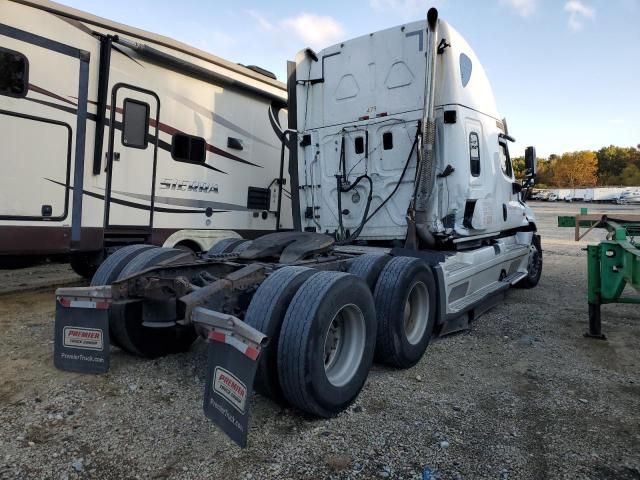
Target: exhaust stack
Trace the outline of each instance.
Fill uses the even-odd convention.
[[[435,157],[434,153],[435,137],[435,116],[434,112],[435,98],[435,81],[437,49],[437,35],[438,11],[434,8],[430,8],[427,14],[426,59],[424,103],[422,136],[418,150],[420,154],[420,170],[416,188],[415,211],[416,230],[420,239],[429,247],[435,245],[435,240],[428,227],[427,209],[434,186],[435,174]]]

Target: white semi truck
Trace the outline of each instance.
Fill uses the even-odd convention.
[[[133,246],[120,249],[100,266],[90,287],[58,290],[57,299],[55,364],[62,369],[99,372],[108,368],[108,340],[133,354],[151,357],[188,349],[198,334],[209,340],[209,361],[204,403],[205,412],[242,446],[246,441],[249,395],[253,389],[314,416],[329,417],[345,409],[359,394],[374,359],[393,367],[408,368],[420,361],[432,336],[466,328],[469,322],[494,305],[511,286],[535,287],[542,272],[542,253],[533,213],[524,200],[535,176],[535,151],[527,148],[525,185],[515,182],[507,144],[513,140],[498,113],[490,86],[479,60],[464,39],[431,8],[426,19],[340,43],[316,53],[306,48],[289,65],[288,95],[289,128],[278,133],[288,148],[294,230],[269,234],[247,243],[229,238],[217,255],[198,256],[150,246]],[[91,361],[78,358],[78,348],[91,348]]]

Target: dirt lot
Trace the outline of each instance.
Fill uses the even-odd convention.
[[[383,478],[500,479],[595,478],[640,479],[640,311],[630,304],[603,307],[604,328],[608,342],[584,339],[587,318],[585,253],[572,240],[573,230],[555,228],[555,216],[561,212],[576,212],[580,205],[536,204],[545,252],[544,274],[536,290],[511,290],[500,304],[475,323],[470,331],[436,340],[416,367],[402,372],[376,366],[356,403],[346,412],[331,420],[310,420],[256,395],[248,449],[240,450],[204,418],[201,409],[205,363],[205,345],[199,340],[189,353],[150,361],[139,360],[114,349],[110,373],[101,377],[57,372],[52,365],[54,304],[52,287],[0,295],[0,478],[154,478]],[[3,285],[26,283],[34,269],[2,275]],[[65,266],[47,266],[49,286],[56,283],[55,268],[70,282],[75,279]],[[625,209],[608,205],[603,211]]]

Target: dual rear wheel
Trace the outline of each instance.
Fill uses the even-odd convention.
[[[433,275],[424,262],[416,258],[364,255],[352,262],[348,273],[315,270],[301,267],[283,267],[264,281],[255,293],[244,320],[271,338],[260,357],[255,389],[280,403],[287,403],[315,416],[328,417],[342,411],[356,398],[363,386],[374,358],[383,363],[400,368],[408,368],[420,360],[430,340],[435,318],[435,291]]]
[[[329,417],[340,412],[353,402],[363,387],[374,359],[397,368],[408,368],[420,360],[430,340],[435,318],[435,292],[433,276],[427,265],[419,259],[378,255],[363,255],[351,263],[349,272],[319,271],[304,267],[284,267],[271,274],[258,288],[245,315],[245,322],[264,333],[271,339],[260,357],[255,387],[257,391],[283,404],[289,404],[314,416]],[[193,328],[176,325],[162,328],[154,328],[143,325],[144,315],[142,301],[113,303],[110,318],[110,335],[114,343],[132,354],[149,358],[188,350],[196,336]],[[137,245],[120,249],[103,262],[91,281],[92,285],[106,285],[185,254],[180,250]],[[235,249],[241,244],[228,244],[224,248]]]

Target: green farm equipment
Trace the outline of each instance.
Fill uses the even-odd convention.
[[[640,215],[621,215],[614,218],[606,215],[589,214],[584,207],[579,215],[558,217],[558,227],[575,227],[575,240],[579,241],[594,228],[605,228],[608,232],[606,239],[596,245],[587,246],[588,279],[589,329],[585,336],[600,339],[606,339],[601,330],[601,305],[608,303],[625,303],[640,304],[640,296],[621,296],[627,284],[631,285],[636,291],[640,293]],[[581,227],[586,227],[585,231],[581,232]]]

